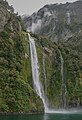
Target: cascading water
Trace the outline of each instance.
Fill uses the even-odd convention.
[[[34,84],[34,88],[38,96],[42,99],[44,105],[44,109],[46,113],[48,110],[48,106],[45,100],[46,96],[45,96],[43,88],[41,82],[39,78],[39,69],[38,60],[36,48],[34,39],[31,37],[29,33],[28,33],[30,45],[31,61],[32,71],[33,82]]]
[[[62,102],[61,105],[62,103],[62,108],[65,109],[66,107],[66,100],[67,102],[66,98],[67,92],[66,83],[64,77],[64,61],[63,57],[61,53],[61,51],[59,51],[61,60],[61,71],[62,79],[61,92],[62,100],[61,98]]]
[[[44,86],[45,90],[44,88],[45,94],[45,101],[48,107],[46,108],[48,108],[46,112],[50,111],[49,110],[49,102],[47,96],[47,82],[46,71],[45,58],[45,53],[43,53],[43,60],[42,58],[43,68],[44,77],[45,83],[44,81]]]
[[[42,60],[43,66],[43,70],[45,83],[45,92],[47,95],[47,79],[46,75],[45,62],[45,54],[43,52],[43,62]]]
[[[44,91],[43,87],[39,78],[39,69],[38,60],[36,48],[34,39],[29,35],[31,34],[28,34],[29,38],[30,48],[31,58],[32,72],[34,87],[34,88],[37,94],[42,100],[44,105],[44,109],[45,113],[70,113],[75,112],[73,113],[77,112],[77,110],[73,111],[75,110],[70,111],[72,110],[67,111],[65,110],[57,110],[59,111],[52,109],[51,110],[48,106],[48,104],[45,98],[47,98],[44,92]],[[63,99],[62,101],[63,107],[64,109],[66,106],[66,96],[67,92],[66,85],[64,78],[64,62],[63,57],[61,53],[61,51],[59,51],[61,59],[61,68],[62,82],[62,88],[61,86]],[[45,81],[46,83],[46,78],[45,65],[44,56],[43,58],[43,64],[45,75],[44,73]],[[63,94],[63,90],[64,88],[64,92]]]

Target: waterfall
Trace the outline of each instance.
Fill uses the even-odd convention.
[[[37,94],[41,99],[44,105],[44,109],[45,113],[70,113],[68,112],[72,113],[69,111],[65,110],[66,106],[67,98],[67,93],[66,82],[64,76],[64,63],[65,65],[64,61],[61,51],[58,49],[60,55],[61,61],[61,75],[62,79],[61,90],[61,96],[62,102],[61,102],[63,110],[62,108],[62,110],[60,109],[61,110],[56,110],[52,108],[51,109],[48,103],[48,100],[46,96],[47,94],[47,85],[46,87],[47,79],[46,75],[45,62],[45,55],[43,52],[43,67],[44,77],[45,83],[44,81],[45,85],[45,93],[42,85],[42,84],[40,80],[39,73],[40,75],[39,70],[38,58],[36,48],[34,39],[32,39],[34,38],[29,35],[31,34],[28,34],[30,47],[31,62],[32,69],[32,73],[33,81],[34,88]]]
[[[43,57],[42,61],[43,65],[43,69],[44,79],[45,80],[44,84],[45,96],[45,101],[48,107],[47,108],[47,113],[49,110],[49,102],[47,96],[47,80],[46,71],[45,58],[45,53],[43,51]]]
[[[43,87],[39,78],[39,67],[37,53],[34,39],[31,37],[29,33],[28,33],[30,45],[30,49],[31,59],[32,73],[33,80],[34,86],[34,88],[38,96],[42,99],[44,106],[44,111],[47,112],[48,110],[48,106],[45,100],[46,97],[44,91]]]
[[[61,73],[62,79],[61,92],[62,103],[60,104],[62,104],[62,108],[65,109],[66,107],[66,100],[67,102],[66,97],[67,93],[66,82],[64,76],[64,61],[63,57],[61,53],[61,51],[59,51],[61,60]]]
[[[42,60],[43,66],[43,71],[45,83],[45,92],[47,96],[47,79],[46,75],[45,62],[45,54],[43,52],[43,62]]]
[[[71,24],[71,15],[69,11],[67,13],[67,23],[68,25]]]

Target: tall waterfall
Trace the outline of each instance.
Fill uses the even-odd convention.
[[[73,111],[62,110],[64,111],[60,110],[56,110],[52,108],[50,108],[50,107],[46,98],[47,98],[42,85],[39,77],[39,71],[38,58],[36,49],[35,42],[33,38],[33,37],[30,36],[30,34],[28,34],[29,38],[30,49],[31,59],[32,73],[33,80],[34,86],[34,88],[37,94],[42,100],[44,105],[44,109],[45,113],[70,113]],[[62,103],[60,104],[62,104],[62,108],[65,109],[66,107],[66,101],[67,93],[66,82],[64,76],[64,60],[61,52],[58,48],[58,50],[60,54],[61,62],[61,75],[62,79],[61,92]],[[44,75],[45,85],[47,81],[46,78],[47,80],[46,76],[45,61],[45,57],[43,53],[43,69]],[[46,91],[47,91],[46,87],[45,90]]]
[[[67,102],[66,98],[67,94],[66,82],[64,76],[64,61],[63,57],[61,53],[61,51],[59,51],[61,60],[61,73],[62,79],[61,92],[61,96],[62,100],[60,101],[62,101],[61,105],[62,103],[62,108],[65,109],[66,107],[66,100]]]
[[[48,106],[45,99],[46,97],[44,92],[43,87],[39,78],[39,69],[38,60],[36,48],[34,39],[29,35],[31,34],[28,34],[29,38],[30,46],[31,60],[32,72],[33,81],[34,85],[34,88],[38,96],[42,99],[44,105],[44,109],[46,113],[48,110]]]

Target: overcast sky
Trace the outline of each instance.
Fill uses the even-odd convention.
[[[48,4],[56,3],[60,3],[73,2],[77,0],[7,0],[11,6],[12,4],[15,10],[16,13],[17,11],[20,15],[27,14],[33,14],[31,13],[35,12],[45,5]]]

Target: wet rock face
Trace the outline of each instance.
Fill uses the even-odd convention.
[[[31,16],[27,17],[26,16],[23,18],[25,23],[25,25],[27,29],[27,31],[31,31],[40,35],[48,36],[50,39],[56,42],[60,40],[60,39],[64,39],[65,41],[67,40],[75,34],[82,31],[82,26],[81,28],[82,20],[82,1],[78,1],[73,3],[60,4],[56,4],[46,5],[42,8],[36,13],[33,13]]]

